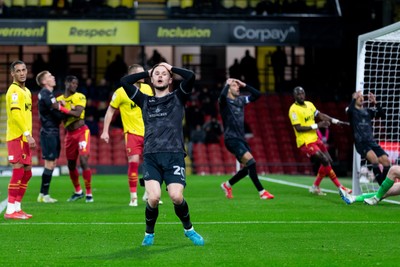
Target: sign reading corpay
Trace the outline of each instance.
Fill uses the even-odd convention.
[[[151,22],[145,21],[140,24],[140,40],[141,44],[155,44],[159,43],[168,44],[202,44],[215,45],[238,44],[269,45],[298,45],[300,33],[297,22],[276,22],[266,21],[262,22],[232,21],[226,21],[223,23],[220,21],[156,21]]]
[[[258,22],[236,23],[234,22],[229,25],[229,34],[230,32],[229,41],[231,43],[238,43],[261,44],[273,44],[280,45],[284,44],[289,45],[294,45],[298,44],[299,40],[299,31],[297,23],[279,21],[281,22]]]
[[[48,21],[48,37],[47,41],[49,45],[54,44],[61,44],[66,45],[70,44],[83,45],[133,45],[139,43],[139,23],[136,21],[131,22],[123,21],[78,21]]]

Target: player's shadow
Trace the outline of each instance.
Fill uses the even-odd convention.
[[[158,245],[156,244],[152,246],[142,246],[139,244],[135,244],[133,248],[126,249],[117,251],[109,254],[95,255],[80,256],[79,259],[85,258],[88,260],[97,260],[106,261],[126,259],[131,259],[136,261],[141,260],[145,260],[152,256],[156,256],[160,254],[164,254],[171,251],[178,251],[185,247],[194,247],[192,243],[188,243],[188,244],[169,246]]]

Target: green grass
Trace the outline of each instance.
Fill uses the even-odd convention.
[[[397,266],[399,242],[399,205],[383,202],[376,206],[368,206],[361,204],[345,205],[336,192],[323,196],[310,195],[306,189],[264,181],[265,187],[276,196],[274,200],[260,200],[255,189],[248,178],[234,186],[233,193],[235,198],[231,200],[225,198],[219,186],[229,176],[189,176],[185,194],[195,228],[205,239],[205,247],[196,247],[184,236],[182,227],[164,190],[156,229],[155,244],[151,247],[141,247],[144,234],[144,204],[141,200],[138,207],[128,207],[129,197],[127,179],[124,175],[95,175],[93,182],[95,203],[86,203],[82,200],[73,203],[65,202],[72,192],[72,186],[68,176],[54,177],[51,187],[51,195],[60,201],[55,204],[41,204],[36,202],[40,181],[40,177],[32,177],[23,204],[24,211],[34,214],[29,221],[10,221],[0,218],[0,266]],[[268,177],[311,186],[313,177],[271,175]],[[0,178],[0,196],[2,201],[6,197],[9,178]],[[321,187],[334,190],[333,184],[325,177]],[[345,185],[350,186],[350,179],[342,179]],[[144,191],[140,187],[139,196]]]

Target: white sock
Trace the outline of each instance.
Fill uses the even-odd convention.
[[[133,199],[137,198],[137,193],[136,192],[134,193],[131,192],[130,194],[132,200]]]
[[[259,195],[260,195],[264,194],[265,190],[264,188],[263,190],[259,191]]]
[[[228,180],[227,182],[226,180],[225,185],[229,188],[231,188],[231,185]]]
[[[15,212],[16,211],[15,208],[15,204],[13,203],[8,202],[7,205],[6,214],[11,214]]]
[[[194,230],[193,226],[189,229],[184,229],[186,233],[188,231]]]
[[[17,201],[16,200],[14,206],[15,204],[15,211],[18,211],[16,212],[21,211],[21,203]]]

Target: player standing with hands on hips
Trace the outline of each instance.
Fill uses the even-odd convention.
[[[165,182],[169,196],[173,203],[176,216],[181,220],[184,229],[184,235],[190,239],[194,244],[200,246],[204,245],[204,240],[193,228],[190,218],[189,207],[183,195],[183,191],[186,185],[185,163],[184,159],[186,155],[184,147],[183,130],[184,106],[194,88],[195,74],[189,70],[172,66],[163,62],[152,67],[149,71],[128,75],[120,79],[121,83],[127,94],[142,110],[145,129],[143,161],[145,186],[148,196],[145,212],[146,226],[145,236],[142,245],[151,246],[154,242],[154,229],[159,212],[158,207],[161,194],[161,184]],[[150,77],[154,90],[154,96],[145,95],[134,85],[138,80]],[[169,88],[173,81],[173,74],[177,74],[183,78],[176,89],[170,92]]]

